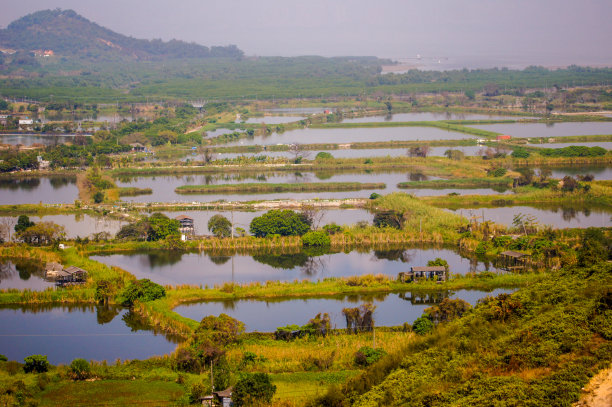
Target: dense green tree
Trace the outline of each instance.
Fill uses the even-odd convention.
[[[397,229],[402,229],[405,221],[404,214],[394,211],[380,211],[375,214],[373,221],[374,226],[381,228],[384,227],[389,227]]]
[[[84,380],[88,378],[91,374],[91,368],[89,363],[86,359],[78,358],[72,361],[69,367],[70,376],[75,380]]]
[[[119,239],[130,239],[152,241],[164,239],[168,236],[173,235],[178,235],[180,224],[178,220],[169,218],[165,215],[161,213],[153,213],[150,217],[142,219],[136,222],[131,223],[122,227],[116,236]]]
[[[270,403],[276,391],[276,386],[272,384],[269,375],[265,373],[256,373],[252,374],[247,374],[235,384],[232,394],[232,399],[236,407],[251,406],[265,405]]]
[[[431,319],[426,315],[420,317],[415,320],[412,326],[412,330],[416,333],[420,335],[424,335],[429,332],[434,328],[434,325]]]
[[[102,203],[104,199],[104,193],[101,191],[96,191],[93,195],[94,204],[95,203]]]
[[[230,237],[231,234],[232,224],[227,218],[219,214],[215,214],[217,215],[212,216],[208,222],[208,230],[213,233],[217,237],[221,237],[223,238]]]
[[[23,368],[26,373],[34,372],[35,373],[40,373],[47,372],[49,367],[49,363],[46,355],[32,355],[25,358],[24,361],[25,363]]]
[[[581,266],[590,266],[606,260],[609,258],[612,253],[612,243],[607,240],[600,228],[588,228],[583,231],[580,248],[578,251],[578,264]]]
[[[310,225],[304,215],[290,210],[271,210],[265,214],[254,218],[250,225],[250,232],[257,237],[265,237],[271,235],[279,235],[283,236],[302,235],[310,229]]]
[[[35,225],[35,223],[31,221],[27,215],[20,215],[14,228],[15,232],[19,233],[25,231],[26,229]]]
[[[141,279],[130,283],[121,293],[120,298],[121,303],[126,306],[131,306],[137,300],[144,302],[151,301],[165,296],[166,294],[164,287],[151,281],[148,279]]]

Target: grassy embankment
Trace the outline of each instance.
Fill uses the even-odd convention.
[[[433,127],[454,132],[468,134],[480,137],[489,138],[494,138],[501,133],[494,132],[480,129],[471,128],[457,123],[463,123],[458,121],[453,122],[445,121],[414,121],[410,122],[377,122],[355,123],[323,123],[319,125],[314,125],[310,128],[368,128],[391,127]],[[481,121],[470,121],[469,124],[487,124],[504,123],[502,124],[516,123],[516,120],[485,120]]]
[[[467,177],[484,176],[488,163],[479,158],[468,157],[460,161],[450,160],[443,157],[431,157],[427,158],[413,157],[373,157],[368,159],[362,158],[338,158],[308,161],[298,164],[285,163],[281,164],[209,165],[193,166],[173,166],[163,165],[146,167],[124,168],[118,168],[108,171],[108,175],[114,178],[125,176],[167,175],[209,173],[252,173],[292,171],[412,171],[434,176],[451,177]]]
[[[288,192],[305,192],[310,191],[314,192],[329,191],[356,191],[366,189],[383,189],[387,186],[383,183],[336,182],[335,182],[330,182],[326,183],[291,183],[281,184],[259,183],[222,184],[210,185],[187,185],[176,188],[175,192],[181,194],[202,194],[225,193],[265,193]]]
[[[485,207],[508,206],[522,205],[531,206],[535,204],[550,204],[565,205],[571,207],[574,205],[587,205],[596,207],[607,208],[612,207],[612,186],[609,182],[603,181],[593,181],[589,183],[591,189],[586,192],[582,190],[570,192],[565,192],[561,190],[542,189],[531,186],[516,188],[515,194],[506,196],[492,195],[465,195],[426,197],[421,198],[425,203],[440,207],[452,209],[471,207]]]
[[[459,189],[472,188],[510,187],[512,187],[513,180],[509,178],[462,178],[457,179],[439,180],[415,181],[398,183],[397,187],[404,189],[414,189],[423,188],[440,189],[455,188]]]
[[[132,196],[145,195],[152,194],[152,189],[150,188],[127,187],[126,187],[123,187],[118,189],[118,195],[119,197],[128,196]]]

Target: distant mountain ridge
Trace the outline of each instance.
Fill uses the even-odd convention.
[[[92,59],[119,57],[142,60],[176,58],[240,57],[244,54],[234,45],[209,47],[193,43],[176,40],[169,41],[137,39],[120,34],[92,22],[72,10],[55,9],[39,11],[25,16],[9,24],[7,28],[0,30],[0,48],[9,48],[19,51],[52,50],[55,55],[76,56]]]

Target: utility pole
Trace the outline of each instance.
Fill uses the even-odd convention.
[[[211,388],[211,392],[215,391],[214,390],[214,381],[213,374],[212,359],[210,362],[210,372]]]

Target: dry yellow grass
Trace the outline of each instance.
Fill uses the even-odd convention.
[[[263,359],[248,367],[247,370],[272,373],[313,371],[321,369],[316,365],[330,363],[328,370],[338,370],[355,369],[354,360],[354,353],[363,346],[373,346],[373,333],[362,333],[357,335],[341,334],[335,334],[322,338],[311,339],[302,338],[287,342],[283,341],[267,340],[249,341],[230,350],[227,356],[231,364],[239,365],[244,353],[248,351],[254,353]],[[380,331],[376,330],[375,335],[375,346],[384,349],[389,353],[398,350],[413,338],[413,333]]]

